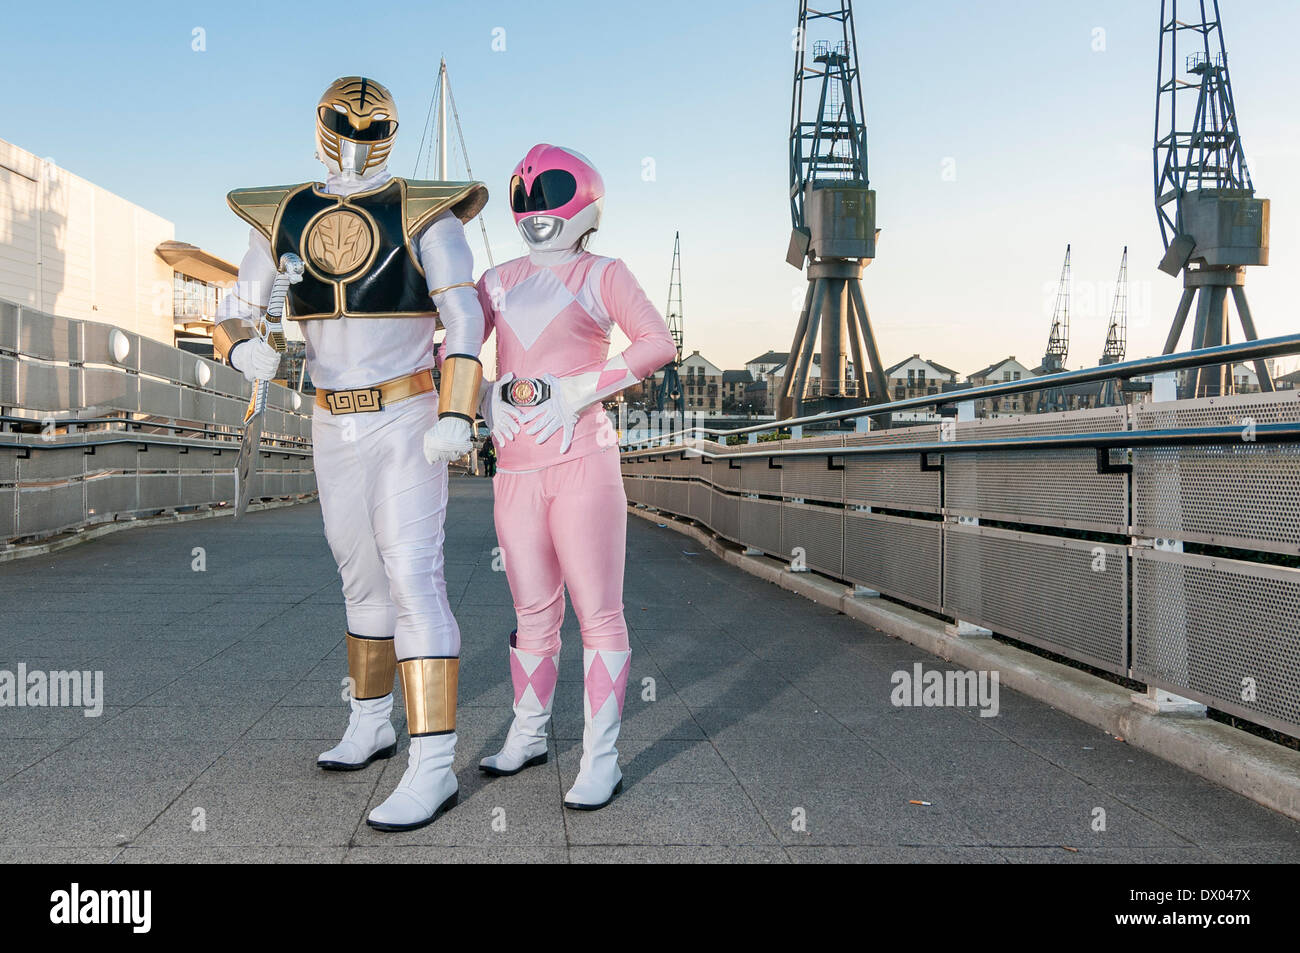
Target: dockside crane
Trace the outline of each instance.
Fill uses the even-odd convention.
[[[789,192],[792,232],[786,260],[794,267],[807,270],[808,285],[791,348],[783,384],[781,410],[798,415],[810,409],[825,411],[887,400],[887,386],[861,285],[862,270],[874,259],[877,235],[875,223],[876,193],[869,187],[866,129],[861,110],[863,102],[851,0],[825,3],[823,10],[811,10],[806,0],[800,4],[796,43],[789,146]],[[808,375],[817,343],[820,347],[820,376],[814,389]],[[857,380],[848,374],[851,359]]]
[[[1268,265],[1269,201],[1256,196],[1244,153],[1231,86],[1218,0],[1162,0],[1154,147],[1155,205],[1165,251],[1159,268],[1171,276],[1183,276],[1183,291],[1163,352],[1176,351],[1192,306],[1196,305],[1191,347],[1197,349],[1229,343],[1228,297],[1230,291],[1246,340],[1258,338],[1244,290],[1246,267]],[[1214,396],[1231,391],[1231,368],[1222,366],[1188,370],[1179,389],[1179,397]],[[1262,391],[1274,389],[1265,360],[1254,362]]]
[[[1054,306],[1052,325],[1042,365],[1039,371],[1045,375],[1064,371],[1069,349],[1069,322],[1071,267],[1071,246],[1067,244]],[[1049,388],[1038,392],[1037,412],[1042,413],[1068,409],[1066,396],[1060,388]]]
[[[683,357],[683,315],[680,258],[680,233],[676,232],[666,312],[666,321],[676,348],[674,360],[662,368],[662,378],[655,390],[656,407],[660,414],[670,414],[685,415],[685,397],[680,375],[680,369]]]
[[[1128,303],[1127,245],[1123,252],[1114,295],[1107,335],[1099,363],[1103,365],[1122,362],[1126,356]],[[1120,383],[1113,379],[1104,382],[1099,401],[1099,406],[1114,406],[1124,403],[1123,392]]]

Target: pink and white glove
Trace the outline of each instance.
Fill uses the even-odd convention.
[[[495,381],[483,381],[483,391],[480,396],[480,410],[489,429],[493,441],[499,445],[516,437],[520,431],[524,418],[520,410],[502,398],[503,386],[514,380],[514,374],[508,371]]]
[[[529,411],[523,418],[522,423],[528,426],[526,433],[533,436],[539,445],[543,443],[558,431],[563,432],[560,454],[566,453],[571,443],[579,414],[587,406],[595,400],[595,389],[583,379],[589,377],[594,379],[597,375],[584,375],[562,378],[547,374],[538,378],[550,387],[550,398]]]
[[[525,431],[541,444],[558,431],[564,431],[560,453],[568,452],[579,415],[586,407],[618,392],[637,380],[623,356],[619,355],[609,360],[600,369],[559,378],[548,374],[540,378],[550,386],[550,398],[523,416],[522,423],[532,425]]]

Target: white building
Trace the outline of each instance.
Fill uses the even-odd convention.
[[[706,359],[696,350],[683,359],[679,372],[685,398],[685,409],[689,412],[700,412],[712,416],[720,415],[722,408],[722,369]]]
[[[170,345],[184,338],[209,340],[219,286],[235,279],[236,267],[196,247],[175,241],[175,228],[171,222],[6,141],[0,140],[0,298],[55,315],[110,323]]]
[[[918,396],[926,396],[940,393],[946,384],[950,387],[956,383],[957,372],[936,362],[921,358],[918,353],[890,367],[885,371],[891,399],[900,400]]]
[[[977,387],[984,385],[1025,379],[1037,376],[1034,370],[1029,368],[1011,356],[967,376],[970,385]],[[982,414],[986,411],[991,414],[1020,414],[1032,409],[1035,404],[1036,396],[1033,392],[1026,394],[1020,394],[978,402],[977,410]]]
[[[781,352],[769,351],[746,362],[745,367],[750,373],[754,381],[766,381],[771,373],[783,367],[788,360],[789,356],[787,352]]]

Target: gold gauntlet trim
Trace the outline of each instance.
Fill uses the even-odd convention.
[[[457,354],[448,356],[444,361],[441,371],[441,385],[439,397],[439,417],[450,415],[463,418],[473,425],[479,402],[479,391],[483,375],[481,363],[475,356]]]
[[[455,730],[459,658],[417,658],[398,662],[404,693],[409,735],[413,736],[448,733]]]
[[[229,318],[216,325],[213,332],[213,345],[214,355],[223,363],[229,364],[229,353],[236,344],[255,337],[253,330],[247,323],[237,318]]]
[[[348,633],[346,638],[349,668],[349,675],[353,683],[352,687],[353,697],[357,700],[380,698],[393,692],[396,658],[393,638],[361,638]]]
[[[434,289],[429,292],[429,296],[433,298],[440,294],[457,288],[468,287],[476,287],[475,281],[466,281],[460,283],[452,284]]]

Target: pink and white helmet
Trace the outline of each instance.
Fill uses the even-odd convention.
[[[533,146],[516,168],[510,183],[510,198],[513,215],[523,237],[532,250],[551,251],[575,246],[583,236],[599,227],[605,192],[603,180],[587,158],[570,149],[543,143]]]

